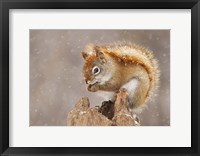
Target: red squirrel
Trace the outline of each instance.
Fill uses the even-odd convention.
[[[158,62],[151,51],[141,46],[135,44],[124,42],[121,42],[108,45],[102,45],[88,44],[85,49],[82,53],[84,60],[83,73],[85,81],[86,82],[88,91],[93,92],[101,91],[105,91],[111,95],[111,99],[113,99],[116,92],[123,88],[124,88],[128,91],[129,108],[134,111],[134,110],[142,108],[152,96],[155,92],[159,85],[160,77],[160,72]]]

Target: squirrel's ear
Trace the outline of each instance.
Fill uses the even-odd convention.
[[[89,55],[85,52],[82,52],[82,55],[85,60],[88,56]]]
[[[107,62],[106,61],[105,57],[103,53],[103,52],[100,51],[98,47],[95,48],[97,58],[99,58],[99,60],[103,63]]]

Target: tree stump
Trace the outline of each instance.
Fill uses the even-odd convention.
[[[90,108],[90,105],[89,100],[87,97],[83,97],[75,106],[72,111],[70,111],[67,117],[67,126],[139,126],[140,124],[138,118],[129,111],[128,106],[128,95],[126,90],[125,89],[121,89],[116,95],[116,99],[114,102],[110,101],[104,101],[101,106],[102,107],[98,107]]]

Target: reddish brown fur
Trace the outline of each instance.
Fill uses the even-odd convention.
[[[92,54],[94,55],[90,55],[86,58],[85,59],[85,63],[83,69],[84,72],[85,70],[84,75],[86,77],[90,77],[91,75],[90,70],[89,72],[90,68],[88,67],[92,67],[93,64],[96,59],[96,55]]]
[[[143,62],[138,58],[133,56],[129,56],[125,55],[124,58],[121,58],[117,55],[115,54],[117,53],[111,52],[106,49],[101,48],[100,50],[107,54],[120,63],[124,65],[125,64],[135,64],[140,65],[148,72],[150,81],[152,80],[152,77],[150,73],[151,73],[150,70],[150,68]]]

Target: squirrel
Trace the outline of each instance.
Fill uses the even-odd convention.
[[[87,87],[88,91],[92,92],[101,91],[105,91],[110,92],[113,99],[115,93],[121,89],[125,88],[128,93],[129,109],[133,111],[138,110],[140,112],[147,102],[152,96],[158,88],[160,79],[160,72],[158,62],[156,58],[154,57],[153,52],[141,46],[132,43],[126,42],[120,42],[107,45],[100,45],[90,44],[86,45],[85,50],[81,53],[84,59],[83,74]]]

